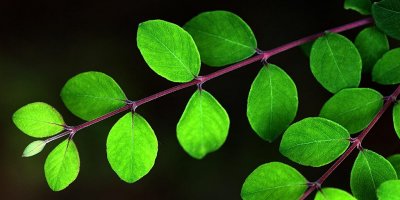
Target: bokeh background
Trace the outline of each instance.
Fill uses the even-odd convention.
[[[281,161],[294,166],[311,181],[315,180],[329,167],[316,168],[299,166],[280,155],[278,148],[280,138],[272,143],[263,142],[251,129],[246,118],[246,100],[251,83],[262,64],[256,63],[205,83],[204,88],[212,93],[228,111],[231,121],[230,132],[227,140],[220,150],[207,156],[202,160],[193,159],[184,152],[177,142],[175,128],[186,103],[195,88],[189,88],[141,106],[138,110],[153,127],[159,140],[159,153],[154,167],[149,174],[135,184],[123,183],[112,170],[106,159],[105,145],[108,132],[120,115],[83,130],[74,137],[81,157],[81,169],[77,180],[64,191],[52,192],[47,185],[43,170],[45,158],[58,142],[48,145],[42,153],[32,158],[21,158],[22,151],[33,139],[23,134],[12,124],[11,115],[20,107],[31,102],[42,101],[51,104],[61,112],[69,125],[83,123],[65,108],[59,96],[60,90],[67,80],[78,73],[94,70],[103,72],[114,78],[133,101],[175,85],[156,75],[145,63],[136,46],[136,31],[139,23],[151,19],[162,19],[181,25],[199,13],[212,10],[229,10],[241,16],[252,28],[257,38],[260,49],[266,50],[310,34],[363,18],[359,14],[343,9],[343,1],[292,1],[286,0],[272,1],[268,0],[250,1],[169,1],[157,0],[135,1],[35,1],[1,0],[0,5],[0,123],[0,199],[194,199],[240,199],[241,186],[247,176],[259,165],[273,161]],[[295,121],[311,116],[317,116],[323,104],[331,95],[318,84],[311,74],[307,57],[297,48],[272,57],[269,61],[280,66],[296,81],[299,94],[299,110]],[[400,152],[399,141],[395,136],[391,120],[391,113],[387,112],[373,129],[362,145],[386,156]],[[332,175],[324,185],[349,189],[349,175],[355,152]],[[391,86],[380,86],[371,82],[369,75],[363,75],[361,87],[372,87],[387,96],[395,89]],[[201,74],[207,74],[217,69],[202,65]],[[343,33],[351,39],[362,29],[358,29]]]

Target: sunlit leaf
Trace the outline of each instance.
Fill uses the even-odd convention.
[[[220,148],[227,138],[229,127],[229,116],[225,110],[211,94],[204,90],[197,90],[190,99],[177,125],[177,137],[179,142],[185,151],[194,158],[201,159],[207,154]]]
[[[60,143],[48,156],[45,162],[44,168],[45,174],[46,179],[50,187],[54,191],[59,191],[65,189],[69,185],[77,178],[79,171],[80,165],[80,161],[78,151],[73,141],[67,139]]]
[[[63,125],[65,124],[63,119],[61,115],[51,106],[45,103],[41,102],[36,102],[24,106],[18,110],[14,113],[12,118],[15,125],[23,132],[28,135],[33,137],[40,138],[46,137],[54,135],[58,133],[64,129]]]
[[[398,0],[381,0],[383,1],[376,2],[373,4],[372,9],[372,14],[375,21],[375,23],[379,29],[380,29],[386,34],[398,40],[400,40],[400,1]]]
[[[279,149],[282,154],[297,163],[304,165],[317,167],[325,165],[333,161],[341,155],[346,150],[350,143],[349,140],[350,136],[347,130],[340,125],[330,120],[318,117],[309,117],[293,124],[287,129],[283,135]]]
[[[256,200],[277,199],[294,200],[299,198],[307,188],[307,180],[294,168],[288,165],[282,163],[276,162],[271,162],[262,165],[255,169],[246,179],[242,187],[241,196],[244,200]]]
[[[88,121],[98,117],[121,107],[125,105],[125,100],[127,99],[124,93],[117,83],[109,76],[100,72],[95,72],[87,72],[81,73],[68,80],[62,89],[61,93],[61,97],[65,105],[72,113],[81,118]]]
[[[377,191],[377,195],[379,200],[400,200],[400,180],[390,180],[383,183],[378,187]]]
[[[130,183],[135,182],[147,174],[153,166],[157,155],[158,147],[157,139],[152,129],[145,119],[138,114],[128,113],[121,118],[120,118],[110,131],[107,140],[107,158],[112,168],[123,181]]]
[[[140,24],[137,33],[137,45],[144,59],[151,69],[159,75],[173,82],[187,82],[192,80],[199,74],[200,68],[200,56],[195,43],[189,33],[182,28],[172,23],[161,20],[150,20]]]
[[[247,116],[251,126],[256,133],[263,139],[271,142],[284,132],[284,131],[294,119],[296,115],[298,106],[298,98],[296,86],[293,81],[282,69],[277,66],[272,64],[268,64],[262,68],[256,77],[251,86],[248,98],[247,111]]]
[[[35,155],[41,152],[44,148],[46,144],[46,142],[42,140],[38,140],[29,144],[25,149],[22,155],[22,157],[30,157]]]
[[[391,50],[384,54],[382,58],[378,60],[374,67],[373,66],[372,77],[373,81],[384,85],[399,84],[400,82],[400,48],[396,48]]]
[[[322,189],[318,191],[314,199],[315,200],[357,200],[352,195],[345,191],[340,189],[334,188],[322,188]]]
[[[240,61],[253,55],[256,51],[257,44],[255,36],[250,28],[239,16],[227,11],[213,11],[202,13],[192,19],[184,25],[184,28],[191,34],[197,45],[201,56],[202,62],[210,66],[222,66]]]

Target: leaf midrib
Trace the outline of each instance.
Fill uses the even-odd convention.
[[[343,81],[346,85],[347,86],[349,85],[345,78],[344,77],[342,72],[336,60],[337,60],[335,55],[332,50],[331,46],[328,39],[326,38],[325,38],[329,51],[333,58],[334,63],[340,75],[341,76],[339,76],[342,81],[343,79]]]

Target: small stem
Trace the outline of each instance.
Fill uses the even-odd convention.
[[[400,93],[400,84],[395,91],[390,95],[390,98],[388,98],[384,105],[369,124],[361,133],[357,138],[352,141],[356,141],[352,143],[352,144],[340,157],[316,182],[320,184],[321,185],[336,169],[352,152],[355,149],[360,146],[362,142],[365,137],[370,131],[372,128],[381,117],[395,102]],[[313,187],[309,187],[307,191],[301,196],[300,200],[303,200],[309,196],[316,188],[312,186]]]
[[[68,131],[65,131],[56,135],[45,140],[45,142],[46,144],[58,139],[66,136],[70,134],[71,133],[70,130],[66,130]]]

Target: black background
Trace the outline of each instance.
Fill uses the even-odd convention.
[[[161,1],[157,0],[135,1],[109,1],[105,2],[91,1],[20,1],[2,0],[0,4],[0,150],[0,198],[5,199],[172,199],[240,199],[241,186],[247,176],[258,166],[266,162],[279,161],[287,163],[295,167],[311,181],[315,180],[329,167],[316,168],[299,166],[279,154],[279,139],[271,144],[263,141],[251,130],[246,118],[246,100],[251,83],[261,66],[257,63],[205,83],[203,87],[214,95],[229,113],[231,121],[230,132],[227,140],[220,150],[207,156],[202,160],[193,159],[184,152],[176,140],[175,127],[188,99],[196,88],[192,87],[141,106],[137,111],[145,117],[156,132],[159,142],[159,153],[154,167],[147,176],[133,184],[123,183],[112,170],[106,159],[105,146],[107,134],[113,124],[119,117],[114,117],[77,133],[74,139],[80,152],[81,168],[78,178],[65,191],[53,192],[48,188],[43,171],[45,157],[58,142],[48,145],[42,153],[32,158],[21,158],[22,151],[33,139],[20,132],[11,122],[12,113],[25,104],[38,101],[46,102],[57,108],[63,115],[68,124],[73,125],[83,123],[65,108],[59,97],[59,91],[68,79],[79,73],[92,70],[104,72],[116,80],[130,99],[136,100],[175,85],[153,73],[145,63],[136,46],[136,31],[139,23],[151,19],[162,19],[181,25],[203,11],[226,10],[236,13],[246,21],[255,33],[260,49],[267,50],[307,35],[363,18],[355,12],[344,10],[342,1],[248,1]],[[299,94],[299,110],[295,121],[311,116],[317,116],[322,105],[331,95],[318,84],[311,74],[307,57],[297,48],[272,57],[269,61],[281,67],[296,81]],[[363,146],[387,156],[400,151],[391,122],[391,114],[387,112],[367,137]],[[350,169],[356,153],[354,153],[329,178],[323,186],[339,187],[348,190]],[[387,96],[394,90],[394,86],[380,86],[370,82],[369,75],[363,75],[361,87],[372,87]],[[343,33],[351,39],[362,29],[357,29]],[[201,75],[207,74],[218,69],[202,66]]]

